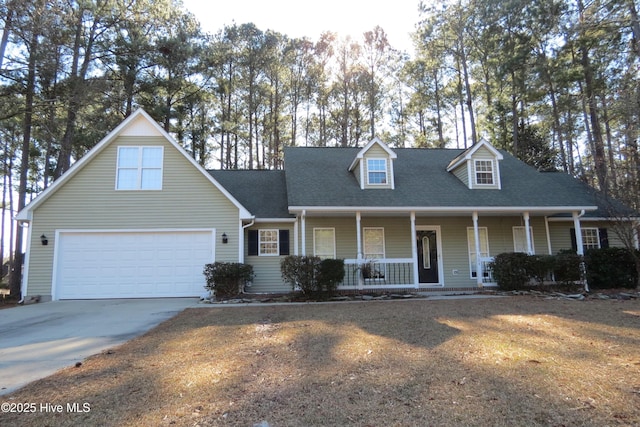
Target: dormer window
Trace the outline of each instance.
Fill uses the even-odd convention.
[[[368,184],[373,185],[383,185],[388,183],[387,174],[387,160],[383,158],[371,158],[367,160]]]
[[[495,180],[494,179],[493,165],[493,161],[489,160],[475,160],[475,176],[476,184],[481,185],[494,185]]]

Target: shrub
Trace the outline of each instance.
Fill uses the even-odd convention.
[[[524,288],[529,282],[532,276],[530,274],[530,256],[524,253],[501,253],[496,256],[490,266],[493,272],[493,276],[497,283],[499,288],[503,290],[516,290]]]
[[[548,279],[554,267],[555,258],[551,255],[531,255],[527,266],[527,270],[530,277],[536,280],[539,284],[543,284],[546,279]]]
[[[554,258],[553,269],[556,282],[567,284],[581,280],[580,273],[580,269],[581,257],[574,252],[575,251],[561,250]]]
[[[299,286],[303,293],[309,295],[317,292],[318,288],[317,278],[319,267],[321,261],[319,257],[290,255],[285,257],[281,262],[281,272],[283,280],[291,285],[294,290]]]
[[[585,260],[587,268],[587,280],[590,286],[597,289],[603,289],[620,287],[633,288],[636,286],[637,276],[633,255],[625,248],[613,248],[594,249],[588,250],[585,256]]]
[[[317,280],[318,282],[318,290],[330,295],[335,292],[339,284],[343,281],[345,273],[344,260],[340,259],[325,259],[320,262],[319,267]]]
[[[206,279],[206,283],[205,287],[215,293],[216,297],[221,298],[229,298],[234,297],[243,292],[244,286],[253,279],[253,266],[240,263],[234,263],[216,262],[214,263],[205,265],[203,273]]]

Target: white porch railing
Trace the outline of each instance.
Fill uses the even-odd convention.
[[[356,289],[399,288],[417,287],[413,276],[414,264],[414,260],[410,258],[379,259],[377,260],[351,259],[345,259],[345,276],[343,282],[338,288],[343,290]]]
[[[481,257],[480,260],[482,270],[483,274],[482,280],[483,284],[494,284],[495,282],[490,265],[494,261],[494,257]]]

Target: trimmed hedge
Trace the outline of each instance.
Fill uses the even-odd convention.
[[[560,251],[556,256],[545,256],[529,255],[522,253],[502,253],[497,255],[491,265],[493,276],[499,287],[504,290],[519,290],[530,285],[533,280],[540,283],[549,278],[553,277],[556,283],[566,284],[572,284],[581,280],[580,265],[583,259],[573,251]],[[588,250],[584,258],[587,274],[586,279],[592,289],[601,289],[622,287],[635,288],[638,279],[634,256],[625,248],[604,248]]]
[[[343,280],[345,272],[344,264],[344,260],[338,259],[326,259],[322,260],[318,257],[312,256],[287,256],[281,262],[281,272],[283,280],[291,285],[293,290],[299,287],[304,294],[317,296],[322,295],[326,296],[332,294]]]
[[[217,298],[232,298],[242,293],[245,285],[253,279],[254,275],[252,266],[247,264],[235,263],[217,262],[205,265],[203,273],[206,279],[206,283],[205,287],[213,292]]]
[[[635,288],[637,281],[637,274],[634,257],[627,249],[609,247],[611,248],[594,249],[588,250],[585,255],[585,261],[587,265],[587,279],[590,286],[594,288],[604,289],[621,287],[628,288]]]

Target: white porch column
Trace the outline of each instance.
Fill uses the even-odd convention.
[[[410,214],[411,236],[411,242],[413,265],[413,271],[414,283],[417,289],[419,286],[419,282],[418,259],[417,246],[416,235],[417,237],[416,230],[416,216],[414,210]]]
[[[576,252],[580,257],[580,278],[584,285],[584,290],[589,293],[589,286],[586,277],[586,266],[584,260],[584,251],[581,227],[580,221],[580,217],[584,214],[584,210],[580,213],[574,211],[572,215],[574,223],[576,242]]]
[[[581,229],[580,218],[581,215],[577,212],[573,212],[573,218],[575,231],[576,243],[576,251],[578,255],[583,256],[584,254],[584,250],[582,242],[583,242]]]
[[[361,212],[357,210],[356,215],[356,227],[357,249],[357,259],[360,260],[363,258],[362,244],[361,225]]]
[[[476,257],[476,281],[478,287],[483,287],[483,274],[481,258],[480,247],[480,243],[478,223],[478,214],[475,210],[472,215],[473,223],[474,234],[474,238]]]
[[[299,217],[296,217],[294,224],[294,255],[299,255]]]
[[[526,240],[527,252],[528,255],[532,255],[533,253],[531,238],[530,231],[530,217],[529,212],[524,212],[523,214],[525,229]]]
[[[301,221],[301,244],[302,248],[301,253],[302,256],[306,256],[306,210],[302,210]]]

